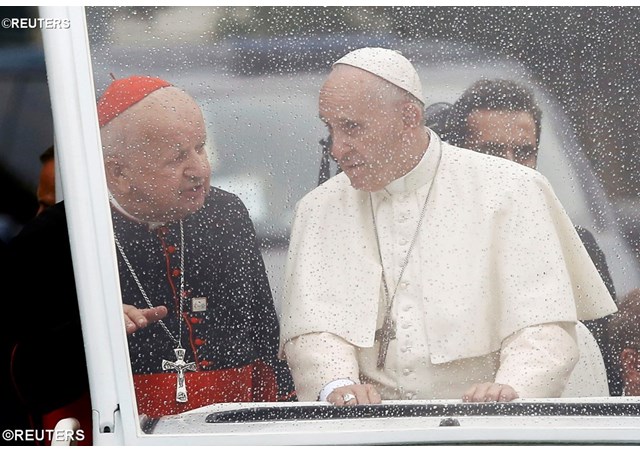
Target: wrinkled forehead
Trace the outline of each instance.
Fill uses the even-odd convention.
[[[175,87],[168,87],[157,90],[124,112],[101,128],[101,134],[103,145],[103,150],[106,154],[117,155],[124,153],[128,156],[132,150],[145,146],[152,141],[163,143],[169,147],[174,143],[187,143],[193,141],[202,141],[206,139],[206,130],[201,109],[195,101],[186,93]]]
[[[128,135],[143,136],[164,135],[171,134],[177,131],[184,130],[193,131],[194,127],[204,131],[204,122],[202,112],[197,103],[186,93],[175,87],[167,87],[154,92],[138,103],[128,109],[104,128],[123,131]]]
[[[346,65],[339,64],[334,67],[321,88],[319,99],[321,112],[324,108],[341,108],[346,109],[358,107],[372,107],[385,98],[385,94],[394,90],[395,87],[379,77],[371,73],[361,69]]]

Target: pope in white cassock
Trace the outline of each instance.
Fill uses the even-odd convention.
[[[508,161],[448,145],[424,126],[422,85],[411,63],[396,51],[366,47],[352,52],[336,62],[320,93],[320,117],[328,127],[332,141],[331,153],[344,171],[302,198],[297,207],[290,244],[281,321],[281,354],[288,359],[300,400],[326,400],[337,405],[377,403],[384,399],[463,399],[467,401],[509,401],[519,397],[559,397],[579,356],[575,330],[577,320],[598,318],[615,311],[615,305],[570,221],[545,178],[533,170]]]

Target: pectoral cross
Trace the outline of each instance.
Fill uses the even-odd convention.
[[[176,355],[177,359],[175,362],[168,361],[163,359],[162,364],[162,370],[175,370],[177,374],[176,401],[180,403],[184,403],[188,400],[184,370],[194,371],[196,370],[196,366],[195,362],[186,363],[184,360],[185,354],[185,349],[179,348],[175,348],[174,351]]]
[[[391,314],[389,309],[387,309],[383,322],[382,327],[375,332],[375,340],[380,342],[380,347],[378,352],[377,367],[379,369],[383,369],[385,364],[388,349],[390,341],[396,338],[396,323],[391,318]]]

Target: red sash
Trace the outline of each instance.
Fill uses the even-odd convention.
[[[215,403],[230,402],[277,401],[277,387],[273,369],[259,361],[244,367],[211,371],[187,372],[185,378],[188,395],[188,401],[184,403],[176,403],[176,373],[167,372],[154,374],[134,375],[134,384],[139,414],[145,414],[152,418],[157,418],[167,415],[177,414]]]

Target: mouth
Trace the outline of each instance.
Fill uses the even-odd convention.
[[[206,188],[204,184],[200,184],[192,186],[190,188],[184,189],[180,191],[180,195],[185,195],[190,198],[193,197],[197,196],[202,195],[206,192]]]
[[[350,170],[357,168],[358,168],[364,165],[364,163],[360,162],[343,162],[345,163],[340,163],[340,167],[343,171]]]

